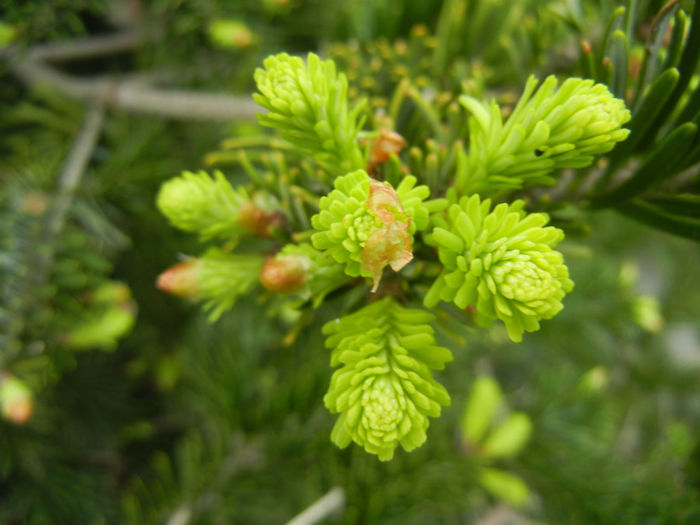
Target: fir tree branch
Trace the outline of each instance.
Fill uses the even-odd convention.
[[[51,44],[31,47],[22,55],[15,49],[4,54],[15,75],[29,86],[46,85],[74,98],[101,104],[107,108],[115,108],[137,113],[154,113],[167,118],[209,120],[253,120],[259,108],[248,96],[241,97],[218,93],[209,93],[190,90],[157,88],[145,85],[142,78],[119,79],[110,76],[79,77],[63,73],[46,62],[50,60],[78,60],[126,51],[134,48],[144,40],[138,33],[127,32],[105,37],[93,37],[60,44]]]
[[[65,42],[54,42],[32,45],[27,54],[27,59],[38,61],[62,61],[86,59],[129,51],[138,47],[143,41],[143,35],[138,31],[127,30],[114,34],[77,39]]]
[[[101,131],[104,117],[104,109],[98,105],[94,105],[87,108],[83,125],[75,139],[57,183],[56,193],[46,214],[39,237],[38,246],[46,247],[38,252],[37,257],[31,260],[27,273],[32,289],[38,290],[47,282],[49,271],[54,260],[56,247],[55,242],[63,228],[74,193],[84,173]],[[10,345],[1,362],[8,362],[20,352],[21,346]],[[12,340],[18,337],[24,323],[17,323],[8,340]],[[26,315],[26,302],[16,317],[21,318]]]
[[[165,521],[165,525],[188,525],[192,519],[200,516],[213,506],[219,502],[221,492],[228,482],[235,477],[242,471],[258,467],[264,460],[259,444],[247,441],[240,435],[235,435],[231,441],[229,452],[221,463],[217,473],[210,486],[193,501],[180,504]]]
[[[82,128],[75,140],[58,181],[57,196],[48,215],[46,233],[47,237],[53,238],[61,231],[73,194],[85,172],[87,166],[98,139],[104,121],[104,109],[99,105],[92,105],[87,108]]]

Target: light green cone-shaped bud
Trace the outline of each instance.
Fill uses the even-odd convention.
[[[331,413],[340,413],[330,438],[342,449],[353,441],[384,461],[392,459],[396,447],[400,445],[408,452],[424,444],[429,423],[428,417],[439,417],[442,407],[451,403],[448,393],[433,377],[431,369],[442,369],[452,358],[450,351],[436,345],[431,325],[435,317],[422,310],[406,309],[387,297],[355,313],[328,323],[324,327],[324,333],[328,335],[326,346],[332,349],[331,366],[343,365],[333,375],[324,402]]]
[[[234,238],[251,229],[245,220],[251,215],[250,209],[254,207],[245,189],[240,187],[234,189],[221,172],[215,172],[213,178],[205,172],[201,171],[197,173],[185,172],[180,176],[170,179],[161,186],[157,199],[157,206],[175,227],[188,232],[199,233],[203,240],[214,238]]]
[[[21,424],[25,423],[32,417],[34,410],[34,401],[32,392],[21,380],[7,373],[2,373],[0,376],[0,414],[4,418],[16,424]]]
[[[490,213],[490,199],[482,202],[477,194],[469,198],[465,197],[450,207],[446,218],[435,217],[436,227],[432,233],[431,242],[437,246],[440,260],[445,267],[426,295],[424,303],[427,307],[435,306],[440,301],[453,302],[459,307],[476,306],[476,321],[483,326],[490,326],[493,320],[500,319],[505,323],[510,339],[521,342],[523,331],[537,331],[540,320],[551,318],[563,308],[561,300],[573,287],[562,255],[553,249],[565,236],[560,229],[545,226],[549,219],[545,213],[524,214],[522,200],[511,204],[500,204]]]
[[[246,48],[252,45],[256,40],[255,34],[246,24],[241,21],[233,19],[221,19],[212,21],[209,25],[208,32],[210,40],[216,45],[223,48],[238,50]]]
[[[462,194],[494,192],[540,184],[546,185],[555,182],[550,173],[559,168],[578,168],[590,165],[595,156],[609,151],[629,134],[629,130],[621,128],[630,118],[630,113],[622,100],[614,97],[605,85],[578,78],[569,78],[557,89],[557,78],[549,76],[535,92],[539,80],[531,76],[519,101],[504,125],[498,104],[493,102],[488,106],[469,96],[460,97],[460,103],[472,113],[470,121],[469,153],[460,155],[455,187]]]
[[[358,170],[336,179],[331,193],[320,200],[320,212],[312,217],[312,225],[318,232],[313,235],[312,242],[316,249],[328,252],[336,261],[345,265],[345,271],[348,275],[369,277],[373,279],[375,292],[381,278],[383,268],[389,264],[394,271],[400,271],[412,258],[413,235],[417,229],[427,228],[429,214],[422,201],[429,196],[429,189],[425,186],[414,187],[417,179],[410,175],[405,177],[395,191],[390,184],[372,180],[364,170]]]
[[[256,102],[268,110],[267,114],[259,115],[259,122],[263,125],[278,129],[284,138],[305,152],[313,156],[325,170],[333,174],[343,173],[366,165],[357,141],[357,135],[362,126],[360,117],[361,105],[349,111],[347,100],[347,80],[343,74],[337,74],[333,60],[321,61],[317,55],[309,53],[306,64],[301,58],[282,53],[265,58],[264,69],[257,69],[254,76],[259,92],[253,95]]]
[[[157,285],[161,290],[183,297],[205,301],[204,310],[210,310],[209,320],[213,322],[217,320],[223,312],[233,307],[237,299],[251,291],[259,281],[259,275],[265,259],[261,255],[248,254],[242,255],[226,253],[214,247],[198,258],[192,259],[174,266],[162,273],[158,278]]]

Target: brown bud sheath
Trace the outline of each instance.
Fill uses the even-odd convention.
[[[201,266],[201,261],[198,259],[191,259],[178,264],[168,269],[159,275],[157,279],[157,287],[161,290],[180,297],[189,298],[197,298],[200,292],[199,279],[199,273]]]
[[[256,206],[253,202],[247,201],[241,205],[239,212],[238,223],[239,224],[254,235],[260,237],[269,237],[274,229],[282,227],[284,221],[282,215],[278,212],[268,212]]]
[[[391,154],[397,154],[406,146],[406,142],[401,135],[391,130],[385,128],[380,131],[379,136],[374,143],[370,152],[368,171],[372,172],[377,165],[389,160]]]
[[[265,288],[273,292],[283,294],[292,293],[296,291],[306,282],[310,265],[310,261],[307,257],[296,255],[287,255],[269,259],[262,268],[260,276],[260,281]]]
[[[383,226],[374,230],[368,239],[363,249],[361,257],[362,268],[373,276],[373,292],[377,290],[384,265],[389,264],[394,271],[398,271],[412,260],[412,238],[408,230],[410,225],[410,218],[405,214],[399,197],[396,192],[390,185],[371,179],[370,184],[370,195],[367,201],[368,208],[379,217]]]

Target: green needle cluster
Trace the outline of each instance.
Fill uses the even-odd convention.
[[[235,238],[246,230],[240,222],[241,208],[250,200],[247,192],[240,187],[234,189],[221,172],[216,171],[213,177],[201,170],[197,173],[185,172],[179,177],[175,177],[165,182],[161,187],[157,197],[157,207],[169,220],[173,226],[185,231],[200,234],[203,241],[213,238],[229,239]]]
[[[523,201],[517,201],[512,204],[500,204],[490,213],[490,199],[481,201],[477,194],[469,198],[465,197],[449,208],[446,217],[437,216],[433,219],[436,226],[432,233],[432,242],[437,246],[443,269],[423,300],[426,307],[433,307],[440,301],[452,302],[462,309],[472,304],[476,309],[476,321],[483,326],[489,326],[498,318],[505,323],[510,339],[521,342],[523,331],[537,331],[540,319],[549,319],[562,309],[562,297],[573,288],[562,254],[553,249],[565,236],[558,228],[545,226],[549,219],[545,213],[526,214],[522,209]]]
[[[218,249],[212,248],[205,253],[199,260],[201,264],[199,277],[200,297],[205,301],[204,309],[210,311],[209,317],[212,322],[218,319],[222,313],[232,308],[238,298],[250,292],[259,282],[259,276],[264,260],[261,255],[253,254],[233,254],[224,252]]]
[[[340,413],[330,437],[342,449],[353,441],[384,461],[391,459],[397,446],[401,445],[407,452],[424,444],[429,423],[428,417],[439,417],[442,406],[449,405],[450,399],[446,389],[434,379],[431,369],[443,369],[445,363],[452,360],[450,350],[437,346],[430,323],[435,319],[433,315],[422,310],[406,309],[388,297],[368,306],[357,312],[326,324],[323,330],[328,335],[326,346],[333,349],[331,356],[331,366],[343,365],[332,376],[330,387],[324,399],[327,408],[333,413]]]
[[[622,100],[614,97],[605,85],[578,78],[568,78],[557,90],[558,80],[550,75],[535,92],[539,80],[532,76],[528,79],[523,93],[508,119],[504,124],[499,106],[493,100],[489,106],[472,97],[464,95],[460,97],[460,103],[472,113],[469,124],[469,153],[461,155],[455,185],[461,195],[489,191],[494,192],[538,185],[553,184],[552,171],[563,168],[581,168],[591,164],[595,156],[609,151],[629,134],[629,130],[621,128],[630,118],[630,113]]]
[[[389,184],[371,179],[365,171],[358,170],[335,179],[333,191],[320,199],[320,212],[312,217],[312,226],[318,231],[312,237],[313,246],[319,250],[328,251],[335,261],[344,264],[346,274],[354,277],[361,276],[372,278],[376,290],[383,268],[388,264],[397,272],[412,259],[413,235],[416,230],[428,227],[429,213],[422,201],[430,194],[426,186],[415,187],[416,177],[406,176],[395,191]]]
[[[301,58],[282,53],[265,58],[264,68],[257,69],[254,76],[259,92],[253,95],[256,102],[269,111],[259,116],[260,124],[277,129],[285,139],[304,152],[314,157],[325,170],[335,175],[365,166],[365,162],[357,141],[357,135],[363,124],[360,114],[363,103],[358,104],[353,110],[348,110],[347,93],[347,80],[344,74],[337,74],[333,60],[322,61],[316,54],[309,53],[306,64]]]
[[[264,261],[264,256],[255,254],[232,254],[212,247],[199,258],[193,258],[169,268],[158,277],[157,285],[162,290],[182,297],[204,301],[204,310],[210,310],[209,319],[213,323],[227,310],[232,308],[239,297],[248,293],[259,283],[260,274]]]

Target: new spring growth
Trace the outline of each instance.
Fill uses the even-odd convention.
[[[385,298],[349,315],[326,324],[322,330],[327,334],[326,346],[333,349],[331,356],[331,366],[343,365],[333,374],[324,402],[331,412],[340,414],[330,437],[342,449],[353,441],[384,461],[391,459],[397,446],[401,445],[407,452],[425,443],[429,417],[439,417],[442,406],[449,405],[450,399],[446,389],[433,378],[432,369],[442,369],[452,358],[450,351],[436,345],[431,325],[434,315],[421,310],[404,308],[391,298]]]
[[[362,104],[348,108],[346,76],[337,73],[333,62],[309,53],[307,61],[284,53],[268,57],[254,76],[259,91],[253,98],[268,111],[258,117],[260,124],[277,129],[292,161],[302,157],[301,171],[320,179],[300,193],[280,192],[281,204],[230,186],[222,174],[186,173],[162,186],[157,205],[176,227],[200,234],[201,238],[227,241],[248,234],[265,236],[281,225],[280,204],[305,228],[306,204],[319,207],[310,220],[313,232],[292,231],[291,239],[311,241],[288,244],[272,256],[212,249],[202,256],[174,266],[159,277],[158,286],[167,291],[204,302],[212,320],[257,286],[284,297],[265,296],[274,302],[272,310],[297,314],[304,308],[318,308],[329,293],[354,283],[352,278],[369,278],[376,292],[386,266],[398,273],[412,260],[416,232],[435,226],[430,234],[422,233],[426,244],[435,247],[442,268],[423,299],[429,309],[443,301],[474,308],[476,320],[483,327],[502,320],[512,341],[521,341],[524,332],[538,330],[540,321],[554,316],[562,307],[562,298],[574,287],[561,254],[553,248],[565,237],[560,229],[545,226],[550,218],[544,213],[525,214],[522,201],[491,207],[490,199],[482,200],[477,190],[495,194],[536,184],[550,184],[554,169],[589,165],[595,155],[608,151],[629,133],[622,128],[630,113],[603,85],[572,78],[561,85],[551,76],[537,89],[538,81],[531,77],[520,100],[504,124],[500,109],[463,95],[459,101],[470,113],[468,154],[459,139],[443,155],[431,139],[425,161],[411,153],[411,165],[436,189],[450,183],[448,169],[440,182],[438,164],[457,162],[455,181],[445,197],[426,202],[431,190],[412,175],[407,175],[397,155],[407,143],[395,131],[379,130],[373,143],[358,144]],[[340,448],[355,442],[383,460],[391,459],[398,445],[409,451],[424,443],[429,422],[451,399],[432,374],[452,358],[450,351],[437,345],[431,325],[435,316],[423,310],[407,309],[389,296],[323,326],[334,372],[324,403],[338,417],[330,437]],[[489,413],[471,414],[468,437],[479,448],[482,459],[513,456],[529,435],[529,420],[517,413],[492,431]],[[509,493],[509,502],[524,502],[527,490],[505,472],[483,468],[480,481],[492,492]],[[388,161],[387,178],[398,185],[375,180],[367,172]],[[332,181],[333,189],[317,201],[315,193]],[[403,298],[411,301],[410,283],[405,283]],[[241,239],[244,251],[257,248]],[[291,200],[304,194],[305,202]]]
[[[261,271],[260,278],[261,284],[270,291],[281,294],[292,295],[290,304],[300,306],[309,300],[314,308],[320,306],[327,294],[348,283],[351,279],[345,274],[343,266],[338,264],[330,255],[321,252],[312,247],[309,243],[287,245],[273,257],[267,260]]]
[[[31,417],[34,411],[34,405],[32,393],[26,385],[19,379],[9,374],[2,374],[0,377],[0,409],[4,418],[17,424],[22,424],[28,421]]]
[[[343,176],[336,178],[333,191],[320,200],[320,212],[312,217],[312,226],[318,231],[312,237],[312,243],[317,250],[327,251],[337,262],[345,264],[345,273],[353,277],[362,276],[372,278],[373,282],[372,292],[377,290],[383,269],[387,264],[395,271],[400,271],[412,258],[413,236],[416,230],[424,229],[428,222],[428,212],[422,202],[430,193],[426,186],[415,187],[416,177],[406,176],[395,190],[391,185],[371,179],[362,169]]]
[[[505,406],[505,399],[498,383],[492,377],[483,376],[475,378],[472,384],[468,400],[461,418],[462,441],[465,452],[479,456],[485,465],[478,467],[477,479],[482,486],[494,496],[512,505],[519,506],[526,504],[530,497],[530,492],[524,481],[514,474],[487,465],[494,459],[514,457],[522,452],[532,433],[532,422],[526,414],[521,412],[512,412],[503,417],[499,417]]]
[[[184,298],[199,298],[201,288],[200,283],[201,267],[203,263],[202,259],[193,258],[177,264],[167,269],[157,277],[156,285],[161,290],[176,296]]]
[[[536,91],[538,80],[533,75],[527,81],[524,92],[504,125],[500,109],[494,100],[489,106],[472,97],[461,95],[460,102],[472,115],[469,124],[469,152],[459,156],[455,186],[460,195],[521,188],[538,184],[549,185],[555,182],[551,174],[555,169],[584,167],[591,164],[595,156],[609,151],[629,134],[629,130],[621,128],[630,118],[630,113],[622,100],[614,97],[605,85],[578,78],[568,78],[557,90],[558,80],[553,76],[548,77]]]
[[[263,256],[255,254],[229,254],[214,247],[198,258],[194,258],[178,264],[163,272],[157,279],[157,285],[161,290],[182,297],[204,301],[204,310],[210,310],[209,320],[214,321],[225,311],[232,308],[238,298],[252,290],[259,281],[259,276],[264,260]]]
[[[511,204],[500,204],[490,213],[490,200],[481,201],[477,194],[469,198],[465,197],[449,208],[446,217],[435,216],[431,242],[437,245],[439,257],[444,268],[424,298],[425,307],[433,307],[440,301],[452,302],[462,309],[470,305],[476,306],[476,320],[482,326],[489,326],[498,318],[505,323],[510,338],[516,342],[521,341],[523,332],[538,330],[540,320],[551,318],[563,308],[561,300],[573,287],[562,255],[552,248],[564,238],[563,231],[553,227],[544,227],[550,218],[544,213],[525,214],[522,200]]]
[[[489,376],[476,377],[472,384],[468,401],[462,414],[461,425],[463,444],[466,451],[474,452],[485,458],[497,458],[512,457],[521,452],[530,438],[532,431],[532,423],[529,417],[523,412],[511,412],[506,415],[498,415],[503,411],[505,404],[505,399],[497,382]]]
[[[185,172],[179,177],[172,178],[162,185],[157,197],[157,207],[169,220],[173,226],[185,231],[199,234],[203,241],[213,238],[226,239],[236,238],[244,233],[263,237],[268,236],[276,229],[281,227],[283,219],[270,197],[263,194],[255,195],[252,199],[244,188],[232,186],[218,170],[212,177],[205,172],[201,171],[197,173]]]
[[[260,124],[279,130],[283,138],[298,148],[316,159],[325,170],[334,174],[346,173],[351,170],[365,167],[365,162],[357,141],[357,135],[363,123],[360,113],[364,104],[360,103],[353,110],[348,110],[347,93],[347,80],[344,74],[337,74],[333,60],[322,61],[316,54],[309,53],[306,64],[301,58],[282,53],[265,58],[264,67],[255,71],[254,78],[260,93],[253,94],[254,100],[269,112],[258,116]]]
[[[76,319],[76,323],[67,330],[61,337],[62,343],[66,346],[75,350],[84,350],[98,348],[111,351],[117,348],[118,341],[131,330],[135,322],[137,306],[131,295],[131,291],[125,284],[114,281],[108,281],[99,286],[88,295],[82,314]]]
[[[312,266],[312,261],[307,255],[298,253],[281,253],[266,262],[261,271],[260,278],[261,284],[268,290],[276,293],[287,294],[296,292],[302,287],[309,277],[309,272]]]

